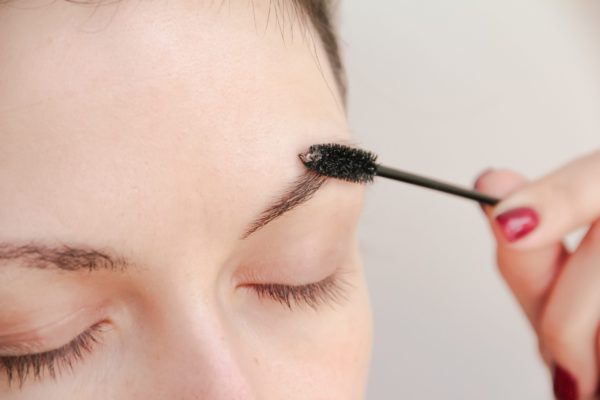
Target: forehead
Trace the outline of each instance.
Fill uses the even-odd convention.
[[[93,8],[57,1],[13,2],[0,7],[0,211],[0,219],[14,239],[51,231],[64,235],[77,233],[82,241],[81,224],[85,220],[87,233],[102,231],[109,222],[115,231],[143,223],[149,232],[160,232],[157,220],[149,221],[148,216],[166,212],[182,230],[201,220],[207,229],[228,219],[247,219],[273,195],[269,190],[276,190],[300,172],[295,154],[317,141],[347,137],[345,118],[326,59],[317,38],[303,31],[301,23],[288,15],[283,24],[268,14],[268,1],[237,1],[220,5],[212,1],[144,2],[124,0]]]
[[[0,111],[10,106],[26,105],[59,97],[93,98],[90,93],[111,92],[152,87],[158,89],[180,89],[182,84],[192,89],[201,89],[202,98],[210,105],[235,102],[247,105],[252,95],[260,94],[264,97],[268,89],[295,90],[301,96],[288,96],[290,100],[300,100],[307,95],[322,95],[324,90],[334,97],[336,92],[329,90],[330,71],[318,37],[303,18],[299,19],[291,6],[280,10],[269,0],[247,2],[243,0],[218,1],[138,2],[124,0],[105,2],[93,7],[63,1],[31,0],[26,2],[13,1],[0,6],[0,43],[4,94]]]

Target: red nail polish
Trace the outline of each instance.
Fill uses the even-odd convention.
[[[574,378],[565,370],[557,364],[554,368],[553,387],[554,393],[557,400],[578,400],[578,391],[577,384]]]
[[[533,231],[537,226],[539,222],[539,218],[536,212],[530,208],[524,207],[507,211],[497,216],[496,220],[500,227],[501,227],[505,237],[510,242],[515,242]]]

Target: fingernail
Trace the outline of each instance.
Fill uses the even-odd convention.
[[[514,242],[522,238],[532,232],[537,226],[539,222],[538,214],[531,208],[523,207],[507,211],[497,216],[496,220],[503,232],[506,239],[510,242]]]
[[[553,388],[555,396],[557,400],[577,400],[578,394],[577,384],[574,378],[565,370],[561,367],[556,364],[554,368],[553,379]]]

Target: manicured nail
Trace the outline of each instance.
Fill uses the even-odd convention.
[[[565,370],[557,364],[554,368],[553,379],[553,388],[555,396],[557,400],[578,400],[578,391],[577,384],[574,378]]]
[[[538,214],[532,209],[527,207],[523,207],[507,211],[497,216],[496,220],[503,232],[506,239],[510,242],[514,242],[529,234],[537,227],[539,220]]]

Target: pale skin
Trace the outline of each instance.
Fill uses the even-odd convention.
[[[363,398],[371,343],[371,315],[355,232],[362,205],[364,187],[331,180],[309,201],[243,240],[246,225],[303,171],[296,155],[314,143],[350,139],[341,102],[321,45],[304,38],[302,24],[288,19],[283,34],[273,18],[267,29],[267,1],[254,0],[254,11],[243,1],[234,1],[222,8],[200,2],[130,2],[92,9],[62,2],[33,0],[0,8],[0,243],[86,246],[106,250],[134,261],[126,270],[70,271],[32,268],[13,260],[0,261],[0,358],[50,351],[63,346],[99,322],[98,343],[78,361],[53,378],[45,374],[11,385],[0,371],[0,398],[5,399],[352,399]],[[506,199],[487,213],[497,241],[499,267],[537,333],[547,365],[558,363],[576,378],[581,398],[591,398],[598,384],[598,261],[600,257],[600,194],[596,182],[600,172],[600,155],[595,152],[534,183],[511,171],[493,171],[479,180],[478,189]],[[291,309],[269,298],[261,298],[244,283],[303,285],[341,274],[345,282],[343,300],[320,304],[316,309],[293,303]],[[540,214],[540,225],[528,236],[509,244],[492,218],[508,209],[529,206]],[[561,243],[567,233],[588,223],[593,227],[579,248],[569,253]]]
[[[38,268],[22,260],[0,259],[0,357],[20,356],[58,349],[98,323],[98,344],[54,378],[45,373],[10,384],[0,366],[0,398],[5,399],[361,399],[364,395],[371,343],[371,312],[355,233],[364,197],[364,186],[329,180],[311,199],[242,240],[248,224],[305,171],[297,155],[313,143],[351,140],[341,100],[319,39],[288,14],[283,34],[273,18],[267,27],[268,1],[254,1],[254,11],[246,1],[233,1],[221,8],[210,2],[136,2],[125,0],[95,9],[60,1],[36,1],[0,5],[0,243],[78,246],[105,251],[131,261],[127,268],[66,271],[52,267]],[[292,301],[291,308],[271,298],[259,297],[252,284],[308,285],[332,277],[342,280],[342,298],[321,300],[315,308]]]
[[[598,329],[600,318],[600,192],[598,184],[600,173],[600,152],[594,151],[535,181],[528,181],[520,174],[507,170],[497,170],[486,173],[478,180],[476,187],[481,191],[501,197],[503,201],[495,207],[485,207],[497,244],[497,257],[500,270],[530,321],[538,337],[541,354],[550,369],[558,365],[572,376],[577,386],[579,399],[593,399],[599,383],[600,370],[598,366],[600,338]],[[531,233],[515,241],[508,241],[494,217],[519,207],[529,207],[535,210],[539,216],[539,224]],[[589,225],[589,229],[585,237],[576,249],[570,251],[563,243],[566,234]],[[572,398],[572,390],[563,398]]]

